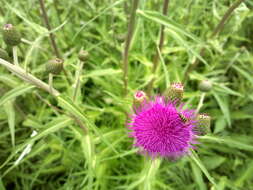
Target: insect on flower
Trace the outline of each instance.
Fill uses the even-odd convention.
[[[131,130],[130,136],[134,138],[135,144],[133,145],[139,148],[153,157],[159,156],[166,157],[174,159],[182,156],[188,153],[192,147],[193,149],[193,144],[196,144],[196,130],[194,129],[197,125],[198,121],[197,122],[195,110],[184,109],[182,104],[178,104],[176,100],[167,99],[162,96],[155,96],[152,100],[148,101],[148,100],[142,102],[138,107],[134,106],[134,112],[130,116],[130,120],[127,127]],[[137,92],[139,94],[135,94],[135,97],[141,93]]]

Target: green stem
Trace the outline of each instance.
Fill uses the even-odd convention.
[[[144,178],[143,183],[140,185],[139,189],[141,190],[145,189],[146,190],[150,190],[154,189],[153,186],[156,176],[157,172],[159,169],[162,160],[160,158],[148,159],[145,158],[144,164],[144,168],[143,172]]]
[[[226,23],[235,9],[245,0],[238,0],[231,6],[230,6],[219,23],[215,28],[211,35],[210,35],[209,39],[211,39],[217,36],[223,29]],[[197,60],[196,58],[195,62],[188,67],[185,73],[183,80],[184,83],[188,80],[189,74],[198,66],[199,62],[198,58]],[[203,46],[200,51],[200,55],[202,58],[205,54],[205,49]]]
[[[53,89],[53,74],[51,73],[49,73],[49,85],[51,93],[52,93]]]
[[[133,4],[129,21],[128,28],[127,38],[126,39],[125,46],[123,54],[123,73],[124,91],[124,96],[126,96],[128,92],[128,60],[130,44],[131,42],[134,30],[135,20],[136,16],[136,12],[139,2],[139,0],[133,0]]]
[[[203,105],[204,100],[206,93],[202,93],[200,98],[199,103],[196,110],[196,113],[199,113],[200,110]]]
[[[159,51],[162,52],[162,50],[164,43],[164,30],[165,28],[163,24],[160,29],[160,36],[158,48],[160,48],[156,50],[156,53],[153,59],[153,65],[152,72],[154,75],[156,71],[158,66],[159,58]],[[147,93],[149,97],[151,96],[152,88],[153,88],[153,84],[155,80],[155,78],[152,78],[152,79],[148,85]],[[168,10],[169,0],[164,0],[163,9],[163,15],[167,15]]]
[[[17,46],[13,46],[12,51],[13,49],[13,57],[14,65],[18,66],[19,65],[18,60]]]
[[[80,83],[80,78],[84,63],[82,60],[80,63],[79,61],[79,67],[77,71],[76,72],[76,80],[74,85],[74,89],[73,100],[75,103],[76,98]]]

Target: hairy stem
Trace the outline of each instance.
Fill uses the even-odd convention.
[[[14,65],[2,59],[0,59],[0,65],[2,65],[8,69],[10,71],[23,80],[30,83],[35,86],[44,90],[48,92],[52,95],[54,96],[58,96],[61,94],[58,91],[53,88],[50,91],[50,86],[44,82],[32,75],[26,72],[26,70],[25,70],[20,67],[16,65]]]
[[[13,57],[14,65],[18,66],[19,65],[18,60],[17,46],[15,46],[12,48],[13,52]]]
[[[49,21],[45,7],[44,0],[39,0],[42,13],[42,16],[45,24],[49,32],[50,31],[51,31],[51,26]],[[61,56],[56,43],[54,34],[51,32],[49,34],[49,37],[51,42],[51,46],[56,56],[56,57],[61,58]],[[71,84],[71,81],[69,79],[68,74],[64,68],[63,67],[63,72],[67,80],[68,84]]]
[[[44,0],[39,0],[40,5],[42,13],[42,16],[45,24],[48,30],[51,31],[51,25],[50,25],[48,17],[46,11],[45,7]],[[53,33],[51,32],[50,31],[49,35],[51,43],[52,48],[55,53],[55,55],[59,58],[61,58],[57,45],[55,41],[55,37]]]
[[[164,44],[164,28],[165,28],[163,24],[160,29],[160,36],[158,48],[160,49],[158,50],[157,48],[156,53],[153,59],[153,64],[152,73],[154,74],[156,71],[158,65],[159,57],[159,51],[162,53],[162,49]],[[153,89],[153,84],[155,80],[155,78],[153,78],[148,85],[147,93],[149,97],[150,95],[151,97],[152,87]],[[168,10],[169,0],[164,0],[163,9],[163,15],[167,15]]]
[[[53,74],[51,73],[49,73],[49,85],[51,93],[52,93],[53,85]]]
[[[132,38],[134,30],[135,20],[136,16],[136,12],[139,2],[139,0],[133,0],[133,3],[130,17],[128,27],[128,31],[125,43],[125,46],[123,54],[123,73],[124,91],[124,96],[126,96],[128,92],[128,58],[130,45]]]
[[[79,64],[79,67],[77,71],[76,72],[76,80],[74,85],[74,89],[73,100],[74,102],[76,99],[77,94],[79,87],[80,83],[80,79],[81,73],[84,63],[82,60]]]
[[[245,0],[237,0],[235,3],[230,6],[226,12],[221,20],[215,28],[213,32],[212,33],[209,38],[211,39],[217,36],[223,29],[226,23],[229,19],[234,10]],[[186,82],[189,76],[189,72],[190,73],[198,66],[199,62],[198,58],[197,60],[196,58],[195,62],[188,67],[185,73],[183,80],[184,84]],[[203,46],[200,51],[200,55],[202,58],[205,54],[205,49]]]
[[[197,113],[199,113],[200,110],[203,105],[204,100],[206,93],[202,93],[197,107],[196,112]]]

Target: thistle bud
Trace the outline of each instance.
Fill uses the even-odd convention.
[[[172,83],[166,94],[165,93],[166,98],[172,101],[174,101],[178,104],[180,104],[182,100],[184,91],[184,87],[182,83]]]
[[[208,80],[204,80],[200,82],[199,85],[199,90],[203,92],[209,92],[212,88],[212,83]]]
[[[0,58],[5,60],[8,61],[10,60],[10,58],[8,54],[5,50],[0,48]]]
[[[134,95],[134,97],[133,104],[135,108],[137,108],[146,101],[147,101],[148,98],[145,92],[141,91],[137,91]]]
[[[89,54],[87,51],[83,50],[81,50],[78,55],[79,60],[84,62],[88,60]]]
[[[200,135],[205,135],[210,132],[211,118],[209,115],[205,114],[198,114],[197,119],[198,123],[197,121],[197,131],[198,131]]]
[[[126,38],[126,34],[118,34],[116,37],[116,38],[120,43],[124,42]]]
[[[59,74],[63,69],[63,60],[58,58],[57,58],[50,60],[46,65],[46,71],[49,73],[55,74]]]
[[[5,24],[3,28],[3,39],[7,45],[13,46],[17,46],[21,41],[21,36],[20,34],[15,28],[12,24]]]

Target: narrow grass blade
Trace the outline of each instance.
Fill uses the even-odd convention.
[[[46,129],[40,132],[35,136],[31,138],[21,145],[17,147],[4,163],[0,166],[0,169],[7,165],[14,157],[15,157],[17,153],[21,151],[29,144],[31,144],[37,140],[38,140],[46,136],[59,130],[72,124],[73,122],[73,120],[64,116],[60,117],[55,119],[51,122],[45,126]]]
[[[227,146],[243,150],[249,151],[253,151],[253,146],[251,145],[246,144],[234,139],[230,137],[223,138],[212,136],[203,136],[198,138],[201,138],[199,139],[207,140],[222,144],[226,144]]]
[[[229,108],[227,104],[224,99],[221,98],[217,93],[213,91],[212,93],[216,100],[220,108],[226,119],[229,126],[231,126],[231,120],[230,115]]]
[[[101,134],[94,124],[89,121],[80,110],[73,102],[71,99],[62,95],[58,97],[57,98],[59,103],[61,107],[68,111],[76,117],[85,123],[87,127],[94,131],[96,135],[98,135],[101,139],[103,141],[110,147],[111,147],[114,152],[117,153],[118,153],[108,140]]]
[[[5,94],[0,99],[0,106],[1,106],[6,103],[6,102],[15,98],[18,96],[19,96],[28,92],[34,88],[36,87],[29,85],[22,85],[20,86],[19,86],[11,90]]]
[[[253,85],[253,79],[252,75],[251,75],[247,72],[235,65],[232,65],[232,69],[233,68],[244,77]]]
[[[206,168],[201,161],[198,156],[194,151],[193,149],[192,151],[192,155],[191,153],[190,157],[196,164],[201,170],[205,175],[210,182],[217,188],[218,188],[215,181],[214,180],[213,176],[212,178],[211,176]]]
[[[4,106],[5,111],[8,117],[8,123],[10,131],[11,137],[12,146],[15,146],[15,112],[13,106],[14,106],[12,101],[9,101],[5,103]]]

